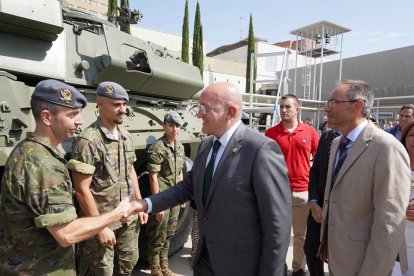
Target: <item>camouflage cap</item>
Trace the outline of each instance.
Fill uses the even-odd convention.
[[[114,99],[123,99],[127,101],[129,101],[129,97],[125,89],[120,85],[114,82],[112,82],[107,81],[99,84],[97,88],[97,95]]]
[[[55,104],[71,108],[73,109],[86,106],[87,102],[86,98],[74,87],[53,79],[49,79],[40,82],[37,84],[31,97],[34,98]]]
[[[164,122],[168,122],[175,123],[181,126],[182,126],[184,122],[180,116],[176,111],[170,110],[172,111],[168,111],[164,117]]]

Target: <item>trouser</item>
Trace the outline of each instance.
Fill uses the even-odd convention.
[[[147,231],[147,256],[149,264],[152,265],[159,264],[160,260],[167,260],[168,258],[169,244],[171,239],[175,232],[178,220],[178,216],[180,211],[180,206],[176,206],[172,208],[164,211],[164,217],[162,221],[158,222],[155,218],[155,216],[151,216],[146,227]]]
[[[205,243],[204,242],[202,247],[200,255],[196,263],[194,264],[193,269],[193,275],[196,276],[214,276],[214,273],[211,265],[209,256],[208,251],[205,245]]]
[[[89,275],[103,276],[122,275],[130,275],[138,260],[139,255],[138,246],[139,223],[135,221],[128,225],[124,223],[120,229],[113,230],[116,238],[116,244],[113,246],[102,246],[96,236],[81,243],[79,247],[80,255],[80,276]]]
[[[307,225],[306,236],[304,246],[304,251],[306,256],[306,260],[310,276],[324,276],[324,262],[317,256],[318,250],[320,243],[320,238],[321,224],[316,222],[312,216],[310,212],[307,221]]]
[[[306,261],[303,247],[305,238],[307,221],[307,217],[309,212],[308,202],[308,191],[302,192],[292,192],[292,208],[293,218],[292,225],[294,238],[293,239],[293,253],[292,270],[297,271],[301,269],[305,270],[306,265]]]

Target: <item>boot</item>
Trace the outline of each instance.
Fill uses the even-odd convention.
[[[164,259],[160,260],[160,264],[161,270],[163,276],[177,276],[177,274],[173,273],[168,267],[168,260],[162,260]]]
[[[155,265],[151,265],[150,267],[151,271],[151,275],[154,276],[163,276],[163,273],[160,267],[160,265],[156,264]]]

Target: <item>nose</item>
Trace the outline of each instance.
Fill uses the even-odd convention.
[[[79,114],[77,117],[76,121],[75,119],[75,124],[78,125],[82,125],[83,123],[83,119],[81,115]]]
[[[329,110],[329,106],[327,105],[324,106],[324,111],[327,112]]]
[[[205,114],[200,110],[202,109],[198,109],[197,112],[197,116],[198,118],[202,118]]]

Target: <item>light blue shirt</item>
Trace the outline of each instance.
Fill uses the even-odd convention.
[[[347,153],[348,155],[350,151],[354,143],[355,143],[359,136],[367,125],[368,125],[368,120],[365,120],[361,123],[350,132],[349,132],[347,136],[346,136],[350,141],[346,147],[347,151]],[[336,157],[334,169],[336,167],[339,157],[339,152],[338,150]]]
[[[240,120],[223,134],[218,140],[220,141],[220,147],[217,153],[214,165],[213,175],[220,160],[227,146],[229,141],[238,127],[241,123],[241,120]],[[152,211],[152,203],[150,199],[148,198],[143,199],[146,201],[148,206],[147,213],[151,213]],[[212,146],[211,148],[207,158],[206,165],[206,167],[208,163],[211,158],[212,152]],[[213,142],[218,139],[215,136]]]

